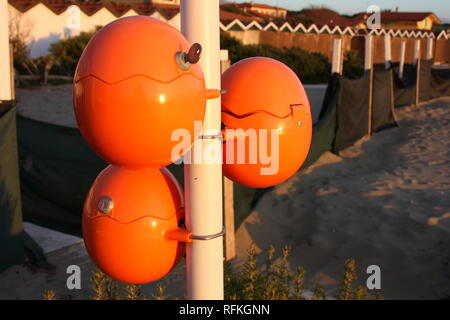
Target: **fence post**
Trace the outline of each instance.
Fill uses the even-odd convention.
[[[421,44],[420,40],[415,40],[414,45],[414,64],[417,64],[420,59],[420,44]]]
[[[11,92],[11,100],[15,100],[16,96],[15,95],[15,78],[14,63],[14,59],[13,48],[11,44],[10,49],[10,74]]]
[[[405,61],[406,45],[406,41],[402,41],[401,44],[400,48],[399,65],[399,77],[402,78],[403,78],[404,66]]]
[[[365,50],[364,65],[364,69],[367,71],[372,69],[373,62],[372,61],[373,56],[372,55],[372,51],[373,37],[370,35],[366,35],[365,38]]]
[[[224,240],[225,242],[225,260],[228,261],[234,258],[236,254],[235,238],[235,234],[234,205],[234,182],[226,177],[223,178],[224,198],[224,223],[226,232]]]
[[[13,93],[14,87],[12,74],[13,72],[13,67],[11,61],[11,56],[9,40],[8,9],[8,0],[0,0],[0,64],[2,67],[0,71],[0,101],[9,101],[13,100]]]
[[[336,73],[341,74],[342,74],[342,39],[334,39],[333,43],[333,47],[332,66],[332,74]]]
[[[392,57],[391,56],[391,38],[389,34],[386,34],[384,37],[384,47],[385,65],[385,69],[389,69],[389,68],[391,64]]]
[[[371,35],[366,35],[365,38],[365,53],[364,68],[366,72],[370,72],[369,94],[369,99],[368,122],[368,134],[370,135],[372,134],[372,130],[373,96],[373,79],[374,75],[373,64],[373,39]]]
[[[228,50],[225,50],[221,49],[220,52],[220,57],[221,69],[221,73],[225,72],[230,66],[231,63],[230,63]]]
[[[433,46],[434,40],[432,38],[428,38],[427,41],[427,45],[426,60],[428,60],[428,61],[433,59]]]
[[[414,47],[414,59],[416,66],[417,70],[416,79],[416,84],[415,101],[415,105],[418,105],[419,103],[420,80],[420,61],[421,41],[419,40],[415,40]]]
[[[234,186],[233,181],[224,176],[223,179],[223,187],[224,193],[223,197],[224,211],[224,223],[226,232],[224,237],[225,255],[225,260],[228,261],[235,257],[236,253],[235,240],[234,210]],[[221,59],[221,73],[225,72],[230,66],[230,62],[228,54],[228,50],[220,50]]]

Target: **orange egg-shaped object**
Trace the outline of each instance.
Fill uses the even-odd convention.
[[[155,169],[132,170],[110,165],[99,174],[92,186],[85,201],[82,219],[83,236],[86,248],[94,263],[105,273],[117,280],[128,283],[139,284],[150,282],[159,279],[168,273],[178,262],[184,253],[185,245],[175,238],[182,233],[187,243],[190,235],[178,226],[183,223],[184,215],[183,197],[180,186],[172,174],[166,169]]]
[[[118,19],[98,31],[89,42],[80,59],[75,73],[73,89],[75,115],[82,135],[92,149],[105,160],[113,164],[137,168],[154,166],[163,167],[175,161],[172,156],[171,151],[178,141],[172,141],[172,134],[177,129],[188,130],[193,141],[200,132],[194,132],[195,121],[203,121],[206,103],[208,96],[202,71],[198,63],[189,64],[183,69],[177,61],[177,53],[189,53],[190,45],[180,32],[168,24],[153,18],[142,16],[134,16]]]
[[[222,121],[225,126],[226,141],[223,151],[223,171],[225,176],[238,183],[249,187],[260,188],[273,186],[284,181],[293,175],[301,166],[305,160],[310,148],[312,133],[312,122],[309,102],[301,81],[291,69],[279,61],[270,58],[260,57],[255,57],[241,60],[230,67],[222,76],[222,89],[226,91],[222,96]]]

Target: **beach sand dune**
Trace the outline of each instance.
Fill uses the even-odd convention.
[[[337,155],[327,152],[313,165],[264,195],[254,210],[237,231],[238,258],[241,262],[246,254],[246,249],[252,241],[259,251],[265,251],[270,244],[280,248],[287,243],[293,250],[290,258],[291,268],[302,265],[307,271],[306,286],[310,289],[318,282],[325,286],[329,294],[336,294],[341,281],[345,259],[356,258],[359,284],[365,285],[367,277],[366,268],[370,265],[378,265],[381,269],[381,292],[386,299],[407,298],[445,298],[450,296],[450,114],[450,98],[427,104],[397,109],[399,127],[376,133],[370,138],[364,138],[355,145]]]

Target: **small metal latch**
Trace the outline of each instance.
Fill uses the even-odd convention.
[[[218,139],[222,140],[223,138],[222,134],[220,133],[216,134],[210,135],[201,135],[197,137],[200,139]]]
[[[102,197],[99,201],[98,205],[98,209],[101,213],[106,214],[110,213],[113,209],[114,207],[114,203],[111,197]]]
[[[175,58],[178,65],[182,70],[186,71],[190,69],[191,65],[196,63],[199,61],[202,49],[201,45],[197,43],[194,43],[190,48],[188,52],[188,53],[180,51],[176,53]]]

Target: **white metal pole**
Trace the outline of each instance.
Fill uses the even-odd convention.
[[[8,14],[8,4],[7,0],[0,0],[0,68],[0,101],[9,101],[13,99],[12,94],[12,82],[11,75],[12,69],[10,55],[9,37]]]
[[[406,47],[406,41],[402,41],[401,44],[400,48],[399,65],[399,77],[402,78],[403,76],[405,59]]]
[[[334,39],[333,43],[333,47],[332,66],[332,74],[336,73],[341,74],[342,74],[342,69],[341,65],[342,61],[342,53],[341,55],[342,47],[342,39]]]
[[[201,159],[193,159],[193,163],[185,166],[186,223],[188,230],[197,235],[212,235],[221,232],[223,224],[222,209],[222,143],[220,139],[196,139],[193,150],[216,150],[217,161],[208,161],[208,163],[195,163]],[[220,89],[220,46],[219,13],[219,0],[182,0],[180,9],[181,13],[181,30],[190,43],[199,42],[202,46],[202,53],[200,61],[205,77],[207,89]],[[187,245],[186,260],[186,274],[187,298],[196,300],[211,299],[223,299],[223,238],[219,237],[212,240],[195,240]],[[208,100],[203,126],[203,134],[214,135],[220,133],[221,125],[221,109],[220,98]],[[193,151],[192,154],[198,155]]]
[[[386,34],[384,38],[384,42],[385,60],[385,69],[388,69],[390,66],[392,58],[391,55],[391,38],[389,34]]]

